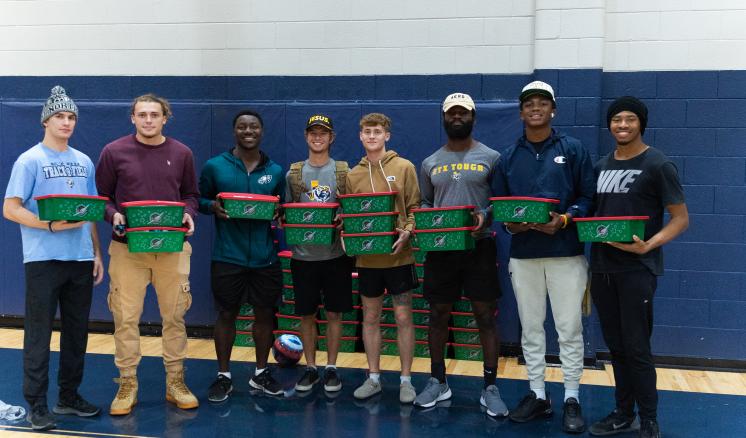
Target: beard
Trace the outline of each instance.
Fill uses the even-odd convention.
[[[467,138],[471,135],[473,128],[474,124],[474,120],[467,122],[463,122],[461,126],[454,126],[453,122],[450,123],[444,120],[443,125],[447,135],[449,139],[456,140],[462,140]]]

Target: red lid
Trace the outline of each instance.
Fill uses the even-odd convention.
[[[452,346],[459,347],[477,347],[481,349],[483,347],[479,344],[470,344],[452,343],[448,343]]]
[[[289,269],[282,269],[282,272],[285,273],[290,273],[293,272]]]
[[[573,221],[577,222],[594,221],[613,221],[636,220],[648,220],[650,216],[613,216],[611,217],[591,217],[577,218],[573,218]]]
[[[424,267],[424,264],[419,263],[415,263],[415,266],[420,267]]]
[[[282,204],[282,207],[287,209],[292,208],[338,208],[340,203],[334,203],[312,202],[306,202],[304,203],[290,203]]]
[[[472,210],[478,208],[473,205],[465,205],[463,206],[450,206],[444,207],[418,208],[410,210],[413,212],[434,212],[438,211],[461,210]]]
[[[217,198],[235,200],[250,200],[266,202],[274,202],[276,203],[279,202],[278,196],[247,193],[242,193],[222,192],[217,194]]]
[[[381,236],[394,235],[398,233],[396,232],[388,232],[366,233],[356,233],[348,234],[343,232],[341,237],[374,237]]]
[[[389,192],[378,192],[364,193],[346,194],[338,195],[337,198],[347,198],[359,197],[382,196],[386,196],[395,195],[399,192],[395,191],[391,191]]]
[[[51,198],[78,198],[96,200],[102,200],[107,201],[110,199],[107,197],[91,195],[86,195],[64,194],[49,194],[51,195],[46,195],[34,197],[34,200],[39,200]]]
[[[352,272],[352,278],[358,278],[358,273],[356,272]]]
[[[516,197],[492,197],[488,199],[491,201],[529,201],[542,202],[555,203],[559,203],[560,201],[556,199],[543,198],[529,197],[524,197],[518,196]]]
[[[412,249],[411,247],[412,251],[420,251],[420,248],[418,247],[412,247]]]
[[[286,250],[278,252],[278,257],[288,258],[292,257],[292,252],[289,250]]]
[[[340,214],[340,217],[343,218],[366,217],[371,216],[390,216],[397,215],[400,213],[396,211],[394,212],[387,212],[367,213],[345,214]]]
[[[416,229],[413,230],[414,233],[425,233],[442,232],[465,231],[472,231],[476,228],[474,227],[461,227],[457,228],[453,228],[431,229],[424,229],[420,230]]]
[[[178,206],[183,207],[187,205],[183,202],[171,201],[149,200],[144,200],[142,201],[137,201],[125,202],[121,204],[124,207],[135,207],[158,206]]]
[[[472,316],[475,315],[471,312],[451,312],[452,315],[461,316]]]
[[[124,231],[128,232],[132,232],[153,231],[170,231],[187,232],[188,228],[165,227],[139,227],[135,228],[128,228]]]
[[[452,327],[447,328],[452,331],[467,332],[477,332],[480,330],[477,328],[472,329],[470,328],[464,328]]]
[[[279,317],[293,319],[299,320],[302,318],[298,316],[280,314],[279,312],[274,315],[277,317]]]
[[[254,320],[255,318],[255,316],[246,316],[238,315],[236,318],[236,319],[241,320]]]
[[[337,226],[333,224],[283,224],[283,227],[290,228],[334,228]]]

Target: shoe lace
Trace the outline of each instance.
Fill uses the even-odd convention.
[[[117,399],[124,399],[128,398],[130,393],[134,390],[134,379],[127,377],[120,378],[116,378],[112,380],[116,383],[120,384],[119,389],[115,397]]]

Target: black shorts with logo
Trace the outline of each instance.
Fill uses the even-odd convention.
[[[333,312],[346,312],[352,310],[352,275],[353,259],[347,256],[342,256],[334,259],[318,261],[307,261],[291,259],[291,267],[295,300],[295,313],[299,316],[304,316],[316,314],[319,305],[323,303],[325,310]]]
[[[479,239],[475,243],[475,248],[470,250],[444,251],[432,251],[427,253],[424,265],[424,280],[423,289],[425,297],[431,302],[444,304],[456,302],[463,295],[473,301],[492,301],[501,297],[501,291],[498,275],[496,241],[491,237]]]
[[[408,265],[386,268],[358,268],[359,290],[360,294],[366,297],[373,298],[379,297],[384,294],[384,290],[390,295],[398,295],[418,287],[419,285],[414,265],[409,263]]]
[[[238,311],[243,303],[248,303],[255,307],[270,308],[278,306],[282,295],[282,273],[279,261],[264,268],[249,268],[244,266],[223,262],[213,261],[211,265],[211,285],[217,311]]]

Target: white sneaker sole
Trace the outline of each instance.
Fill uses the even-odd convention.
[[[508,417],[509,415],[509,410],[505,409],[504,413],[495,413],[493,412],[489,409],[483,396],[481,397],[480,398],[480,404],[487,409],[486,414],[492,417]]]
[[[439,394],[439,396],[433,401],[429,403],[423,404],[419,404],[415,401],[414,403],[415,405],[423,408],[427,408],[435,406],[435,404],[441,401],[447,400],[451,398],[452,397],[452,393],[449,387],[446,392]]]

